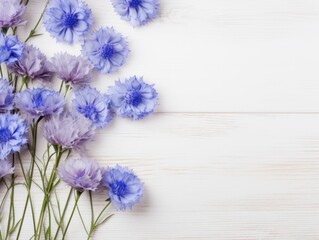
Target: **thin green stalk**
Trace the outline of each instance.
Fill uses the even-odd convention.
[[[8,239],[10,235],[11,221],[12,219],[13,225],[15,224],[14,203],[14,196],[15,182],[15,178],[13,174],[11,177],[11,188],[10,205],[8,217],[7,227],[5,239]],[[14,154],[13,157],[12,162],[13,168],[14,166]]]
[[[97,218],[96,217],[95,221],[93,216],[93,221],[91,221],[91,224],[90,231],[89,231],[87,240],[89,240],[91,237],[93,233],[97,226],[98,227],[100,225],[99,221],[103,214],[110,204],[111,203],[109,199],[108,198],[106,206],[102,209]],[[90,202],[91,206],[93,206],[91,195],[90,193]],[[110,216],[106,218],[107,220]],[[92,213],[93,213],[93,212],[91,209]],[[92,207],[90,208],[92,209]]]
[[[56,233],[54,237],[54,239],[57,239],[58,234],[61,227],[63,223],[64,217],[66,213],[67,208],[71,197],[72,191],[73,189],[71,188],[69,192],[68,198],[67,198],[65,206],[61,216],[60,221],[58,225],[58,227],[56,231]]]
[[[24,170],[23,165],[21,161],[21,168],[23,169],[23,173],[25,177],[26,186],[27,188],[28,194],[24,208],[20,224],[17,236],[16,235],[16,240],[18,240],[21,233],[21,232],[25,217],[27,208],[30,200],[31,209],[31,213],[32,217],[34,234],[36,234],[36,225],[34,212],[33,205],[31,201],[31,191],[33,175],[34,171],[34,167],[36,159],[37,141],[37,135],[38,125],[41,120],[41,118],[39,118],[36,122],[31,125],[32,139],[32,144],[30,148],[31,160],[31,165],[30,167],[28,177],[26,174]]]
[[[77,207],[78,202],[82,193],[82,192],[77,191],[76,194],[75,199],[75,203],[71,213],[71,215],[67,224],[64,232],[62,238],[62,240],[64,240],[70,224],[73,217],[75,211]]]
[[[41,13],[40,17],[37,22],[33,29],[30,31],[29,35],[26,39],[25,42],[29,41],[30,39],[39,35],[41,34],[36,34],[36,31],[43,17],[45,11],[49,2],[48,0],[47,2],[42,13]],[[28,0],[27,1],[26,5],[28,2]]]
[[[36,234],[35,239],[40,239],[42,228],[42,227],[47,206],[48,206],[50,195],[54,185],[54,181],[56,180],[56,170],[58,166],[63,153],[62,148],[61,146],[55,146],[56,154],[56,159],[51,173],[47,187],[45,190],[45,195],[43,199],[41,209],[39,218],[36,229]]]
[[[61,84],[59,89],[59,93],[61,93],[63,88],[64,82],[65,81],[61,81]]]

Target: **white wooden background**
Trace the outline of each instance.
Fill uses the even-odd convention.
[[[132,75],[143,75],[146,81],[155,83],[160,95],[160,104],[156,114],[144,121],[139,122],[117,119],[112,126],[99,134],[96,141],[89,146],[91,157],[97,159],[102,165],[119,163],[133,168],[145,184],[145,196],[140,205],[130,212],[118,213],[96,233],[94,239],[128,239],[132,240],[165,239],[319,239],[319,0],[161,0],[160,16],[157,20],[141,28],[133,28],[115,14],[109,0],[86,0],[95,15],[95,27],[112,26],[127,37],[131,51],[127,64],[117,73],[98,77],[94,84],[104,91],[114,80]],[[80,45],[70,46],[59,44],[46,34],[31,41],[50,57],[57,51],[80,52]],[[44,5],[44,0],[31,0],[28,12],[29,22],[26,26],[26,33],[33,26]],[[70,230],[70,239],[85,239],[79,223],[74,223]],[[88,207],[84,212],[89,213]]]

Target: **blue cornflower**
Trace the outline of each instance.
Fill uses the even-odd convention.
[[[0,160],[2,160],[6,158],[9,154],[19,151],[23,145],[27,143],[27,138],[26,134],[27,130],[27,125],[24,119],[19,116],[18,114],[14,114],[4,113],[5,114],[0,114]]]
[[[0,78],[0,111],[7,110],[11,110],[13,106],[13,101],[14,97],[13,90],[13,86],[9,84],[9,83],[6,79]]]
[[[116,167],[108,168],[105,171],[102,178],[102,184],[108,188],[108,194],[110,198],[112,203],[117,210],[125,210],[126,208],[130,208],[137,203],[138,203],[143,194],[143,185],[137,176],[131,171],[127,168],[117,165]]]
[[[111,103],[111,107],[114,108],[118,115],[122,117],[127,117],[132,119],[137,120],[141,119],[154,112],[154,110],[157,104],[157,93],[153,86],[148,84],[144,83],[142,78],[138,78],[134,76],[130,78],[125,80],[125,82],[116,81],[114,86],[110,86],[108,93],[110,97]]]
[[[89,191],[96,191],[100,184],[102,177],[102,173],[101,169],[96,161],[92,160],[82,159],[70,159],[60,164],[57,170],[59,178],[70,186],[78,191],[82,192],[86,190]]]
[[[93,22],[91,11],[88,7],[83,1],[79,0],[51,0],[44,14],[43,18],[43,22],[46,29],[49,33],[59,41],[64,41],[68,43],[72,43],[78,40],[82,40],[89,30]]]
[[[138,26],[146,24],[149,21],[153,19],[158,15],[158,11],[159,5],[158,0],[111,0],[116,12],[125,20],[130,22],[133,26]]]
[[[36,88],[32,89],[28,89],[21,92],[17,94],[16,99],[16,105],[20,110],[28,115],[32,119],[39,117],[43,117],[61,113],[65,104],[65,100],[63,96],[57,92],[51,89],[41,88]]]
[[[86,86],[75,92],[75,97],[73,101],[73,105],[76,110],[81,114],[90,120],[98,127],[103,127],[107,125],[113,118],[114,114],[110,107],[109,102],[109,98],[105,95],[103,95],[98,91],[96,89],[89,86]]]
[[[0,33],[0,63],[12,63],[20,59],[22,55],[24,47],[24,44],[18,41],[18,40],[17,36],[7,36],[2,33]]]
[[[125,63],[129,51],[127,43],[122,36],[118,33],[112,28],[102,28],[95,32],[94,32],[90,38],[86,40],[82,46],[82,51],[84,55],[88,58],[93,66],[103,74],[114,72],[121,66]]]

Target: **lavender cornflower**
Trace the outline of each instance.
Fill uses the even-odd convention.
[[[32,89],[27,89],[17,94],[16,99],[16,105],[20,110],[28,115],[32,120],[38,117],[42,117],[49,116],[61,113],[65,104],[65,100],[63,96],[57,92],[51,89],[41,88],[36,88]]]
[[[8,64],[8,67],[10,71],[18,75],[32,79],[36,79],[40,80],[44,82],[50,81],[52,79],[53,73],[50,69],[50,64],[47,60],[45,54],[41,53],[39,49],[31,45],[26,45],[23,52],[22,58],[14,63]]]
[[[46,29],[49,33],[59,41],[64,41],[70,44],[78,40],[82,40],[89,30],[93,22],[91,11],[83,1],[79,0],[51,0],[44,14],[43,18],[43,22]]]
[[[158,11],[159,5],[158,0],[111,0],[112,3],[116,12],[121,16],[123,20],[129,21],[134,27],[146,24],[148,22],[153,19],[158,15]]]
[[[89,61],[81,56],[73,56],[69,54],[65,53],[60,53],[55,55],[52,59],[53,67],[54,71],[57,73],[58,77],[64,81],[68,84],[70,84],[74,86],[80,85],[84,85],[90,83],[92,79],[92,69]]]
[[[82,159],[70,159],[60,164],[57,170],[58,175],[60,179],[76,190],[81,192],[86,191],[96,191],[100,184],[102,177],[102,172],[97,162],[92,160]]]
[[[0,10],[1,8],[0,15],[0,28],[5,27],[5,28],[14,27],[24,24],[25,22],[22,18],[26,8],[24,4],[19,0],[0,0]]]
[[[108,95],[110,96],[111,103],[111,107],[113,107],[119,116],[124,117],[130,118],[134,120],[138,120],[143,118],[154,112],[155,107],[157,104],[157,93],[153,86],[148,84],[144,83],[142,78],[138,78],[135,76],[128,79],[124,82],[116,81],[114,86],[110,87],[108,91]]]
[[[114,115],[111,109],[109,104],[109,100],[108,96],[102,94],[94,88],[87,86],[75,92],[75,97],[73,101],[73,105],[76,110],[81,114],[92,121],[97,127],[101,128],[105,126],[112,120]]]
[[[110,198],[112,203],[117,210],[125,210],[126,208],[130,208],[137,203],[138,203],[143,194],[143,185],[140,181],[138,177],[131,171],[128,168],[117,165],[117,167],[107,168],[103,174],[102,180],[102,184],[108,188],[108,194]]]
[[[13,90],[13,86],[9,84],[9,83],[6,79],[0,78],[0,111],[9,110],[11,110],[13,106],[13,101],[14,97]]]
[[[75,114],[70,112],[65,112],[61,114],[54,116],[47,120],[44,124],[44,131],[43,133],[48,142],[55,145],[59,145],[65,148],[69,149],[82,150],[83,145],[88,142],[92,141],[95,133],[95,128],[90,121],[79,114]]]
[[[23,145],[27,143],[27,138],[26,134],[27,130],[27,125],[24,119],[21,118],[18,114],[14,114],[4,113],[5,114],[0,114],[0,160],[4,160],[9,154],[19,151]]]
[[[100,71],[104,74],[114,72],[121,66],[125,63],[127,56],[129,52],[127,43],[122,36],[118,33],[112,28],[102,28],[95,32],[94,32],[90,38],[86,40],[82,46],[82,52],[89,60],[94,67],[96,69]]]
[[[12,175],[14,172],[14,167],[12,166],[12,162],[7,159],[3,160],[0,160],[0,179],[9,175]]]
[[[18,40],[17,36],[7,36],[0,32],[0,63],[12,63],[20,59],[22,55],[24,47],[24,44],[18,41]]]

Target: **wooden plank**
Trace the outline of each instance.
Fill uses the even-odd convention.
[[[145,195],[140,204],[128,212],[117,212],[113,218],[96,232],[94,239],[132,239],[136,240],[161,239],[298,239],[310,240],[319,238],[318,222],[319,215],[319,114],[156,114],[142,122],[135,122],[119,119],[107,129],[100,132],[95,141],[88,146],[90,159],[97,159],[102,166],[120,164],[132,168],[145,184]],[[85,233],[78,220],[71,223],[69,235],[73,239],[85,239]],[[90,208],[87,194],[83,194],[80,204],[82,213],[86,221],[90,221]],[[104,191],[94,194],[96,209],[102,208],[106,196]],[[21,212],[24,202],[23,191],[17,191],[16,196],[16,212]],[[34,198],[37,215],[43,195],[34,186]],[[62,183],[58,192],[63,205],[68,189]],[[22,236],[29,236],[25,233],[32,230],[32,222],[28,220]]]
[[[319,235],[317,224],[319,220],[319,147],[319,115],[287,114],[274,115],[244,114],[158,114],[144,122],[117,121],[111,128],[101,133],[96,142],[89,145],[90,157],[98,159],[101,164],[123,164],[135,169],[145,183],[146,193],[141,205],[129,213],[119,213],[96,234],[96,239],[101,239],[106,236],[115,239],[155,239],[317,239]],[[73,234],[77,234],[74,227]]]
[[[133,28],[127,23],[121,20],[114,12],[110,1],[86,0],[92,9],[95,19],[95,29],[104,26],[113,26],[128,39],[131,51],[127,64],[117,73],[105,76],[96,76],[95,85],[104,90],[117,79],[135,75],[145,76],[146,81],[155,83],[160,93],[161,99],[160,112],[303,112],[319,112],[318,100],[319,76],[317,69],[319,62],[319,2],[311,0],[213,0],[183,1],[161,0],[161,10],[159,19],[146,26],[139,28]],[[59,51],[65,51],[80,54],[80,44],[76,44],[72,47],[62,43],[58,43],[46,33],[44,35],[31,41],[50,56]],[[27,15],[30,19],[25,31],[29,30],[39,16],[45,0],[32,0]],[[44,31],[41,24],[40,30]]]

